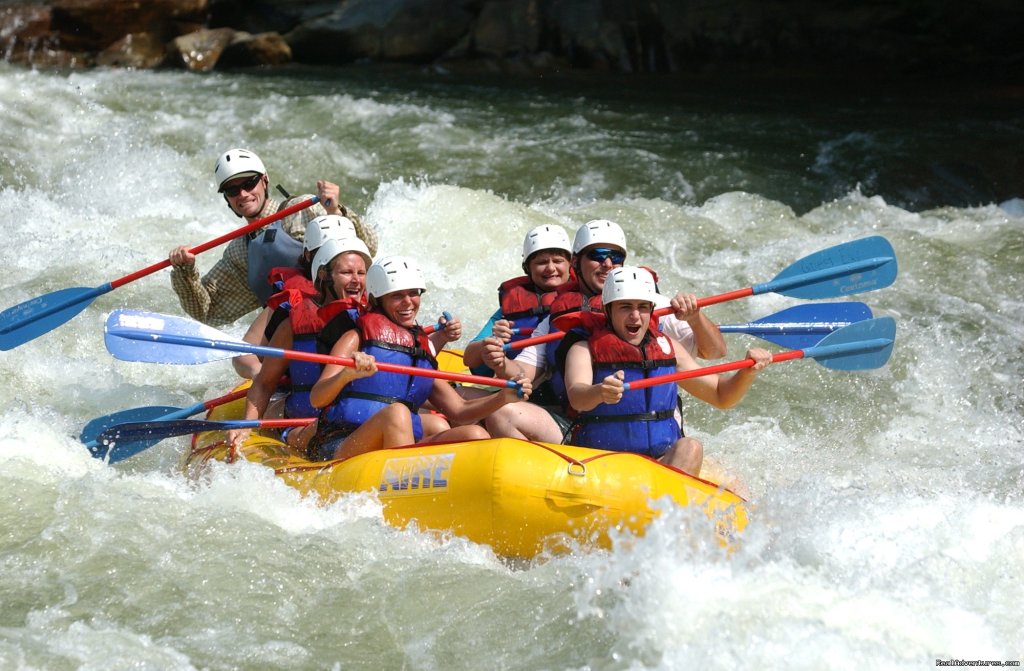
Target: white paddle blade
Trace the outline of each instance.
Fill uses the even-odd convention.
[[[237,352],[217,348],[217,343],[233,339],[216,329],[192,320],[154,313],[130,310],[115,310],[108,318],[105,325],[104,338],[107,349],[116,358],[127,361],[186,365],[211,362],[236,356]],[[210,347],[202,347],[195,344],[177,344],[173,341],[181,337],[208,342]]]

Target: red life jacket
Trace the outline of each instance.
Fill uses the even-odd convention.
[[[280,291],[291,289],[298,289],[306,296],[312,298],[317,298],[318,292],[314,287],[312,282],[301,268],[295,267],[277,267],[272,269],[268,275],[268,280],[275,290]]]
[[[556,295],[556,290],[540,291],[528,276],[520,276],[504,281],[499,288],[499,303],[503,318],[510,321],[514,321],[526,318],[533,318],[537,323],[549,312],[551,304]]]
[[[367,307],[364,293],[364,297],[339,299],[330,302],[319,308],[318,315],[323,324],[318,340],[318,350],[329,355],[334,346],[344,333],[356,327],[360,316],[366,313]]]
[[[579,281],[571,280],[556,289],[556,296],[551,305],[551,312],[550,316],[552,325],[560,330],[567,330],[576,325],[577,315],[581,312],[590,312],[603,313],[603,305],[601,295],[592,296],[585,301]],[[570,319],[567,323],[566,318]]]
[[[313,298],[307,297],[300,289],[292,287],[273,295],[268,302],[268,307],[275,309],[267,329],[275,331],[279,324],[285,319],[289,321],[292,332],[292,350],[313,353],[317,352],[317,338],[324,324],[318,313],[319,307]],[[285,403],[285,416],[290,417],[315,417],[318,411],[312,407],[309,398],[309,391],[318,379],[321,371],[321,365],[314,362],[291,360],[288,365],[290,384],[290,390]],[[269,333],[268,341],[274,334]]]

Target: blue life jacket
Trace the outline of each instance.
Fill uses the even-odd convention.
[[[433,387],[433,378],[390,372],[379,371],[373,375],[350,381],[342,390],[335,401],[324,409],[320,420],[326,424],[325,430],[330,430],[330,423],[352,428],[361,425],[377,412],[392,403],[402,403],[408,407],[412,415],[414,439],[419,441],[423,435],[421,422],[417,412],[426,401]],[[429,340],[419,327],[410,330],[393,322],[381,313],[371,311],[359,317],[358,324],[362,338],[361,351],[374,356],[377,362],[431,369],[437,369],[437,364]]]
[[[626,391],[617,404],[599,404],[591,410],[577,414],[570,442],[574,445],[610,450],[633,452],[659,458],[683,435],[674,414],[678,407],[678,395],[675,383],[666,383],[642,389]],[[621,339],[609,328],[599,328],[588,339],[593,366],[593,383],[598,384],[605,378],[619,370],[624,371],[624,381],[631,382],[676,371],[676,361],[671,340],[657,333],[649,331],[640,346],[633,346]]]

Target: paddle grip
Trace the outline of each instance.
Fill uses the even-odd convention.
[[[439,321],[437,323],[429,325],[423,328],[423,332],[428,335],[440,330],[446,325]],[[452,317],[451,313],[447,311],[443,311],[442,315],[446,323],[451,321]]]

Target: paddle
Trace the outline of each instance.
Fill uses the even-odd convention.
[[[813,345],[826,335],[849,324],[871,318],[873,313],[865,303],[851,302],[816,303],[794,306],[752,322],[719,326],[721,333],[742,333],[755,336],[767,341],[791,349],[806,347]],[[503,346],[506,352],[516,349],[511,342]],[[513,329],[513,331],[527,331],[531,329]],[[560,338],[562,332],[556,332]],[[552,336],[551,340],[559,339]]]
[[[216,329],[192,320],[174,316],[127,310],[115,310],[107,319],[104,338],[108,351],[118,359],[154,363],[187,364],[202,363],[230,358],[239,353],[251,353],[259,355],[353,367],[354,359],[255,345],[236,339]],[[452,381],[518,389],[522,386],[515,381],[378,362],[377,370]]]
[[[138,451],[164,439],[176,436],[192,434],[207,431],[224,431],[233,429],[256,428],[276,428],[304,426],[316,421],[316,418],[292,418],[286,419],[242,420],[224,421],[200,420],[181,420],[166,422],[131,422],[110,427],[99,435],[98,440],[102,445],[110,445],[112,451],[132,450],[138,447]]]
[[[858,322],[842,328],[825,337],[816,346],[774,354],[771,359],[773,363],[802,358],[812,358],[826,368],[849,371],[879,368],[887,362],[891,355],[895,338],[896,326],[895,320],[890,317],[883,317]],[[625,391],[635,390],[696,377],[752,367],[755,363],[751,358],[697,369],[648,378],[624,384]]]
[[[168,258],[137,271],[94,288],[71,288],[59,290],[30,300],[9,308],[0,314],[0,350],[10,350],[61,326],[81,312],[99,296],[141,278],[171,266]],[[191,253],[198,254],[220,245],[228,241],[259,229],[298,211],[309,207],[318,202],[318,197],[314,196],[224,235],[190,249]]]
[[[849,301],[850,302],[816,303],[804,304],[791,307],[752,322],[719,326],[721,333],[741,333],[754,336],[766,341],[791,349],[805,348],[817,344],[823,337],[851,324],[873,318],[871,309],[865,303]]]
[[[753,295],[776,293],[801,299],[824,299],[856,294],[888,287],[895,279],[898,271],[894,249],[884,237],[872,236],[827,248],[802,258],[779,273],[773,280],[742,289],[698,299],[698,307],[704,307]],[[513,350],[564,338],[564,332],[557,331],[548,334],[518,341],[509,345]],[[670,306],[653,311],[659,317],[673,312]]]
[[[93,419],[83,427],[79,437],[93,456],[102,459],[108,457],[111,464],[128,458],[157,443],[157,439],[146,445],[137,445],[130,449],[120,444],[116,449],[100,444],[99,436],[108,429],[117,425],[144,422],[155,422],[182,419],[247,396],[247,389],[240,389],[223,396],[195,404],[186,408],[178,408],[170,406],[150,406],[128,409]]]

